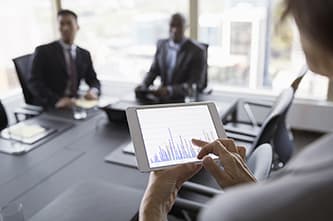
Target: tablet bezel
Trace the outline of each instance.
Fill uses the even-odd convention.
[[[143,172],[147,172],[175,166],[176,165],[171,165],[159,167],[150,168],[147,155],[145,148],[143,136],[141,130],[139,119],[137,114],[137,110],[149,109],[160,108],[177,107],[198,106],[206,105],[207,106],[213,122],[217,134],[219,138],[225,138],[227,137],[221,120],[216,107],[215,103],[211,102],[196,102],[192,103],[171,104],[151,105],[147,105],[132,107],[127,108],[126,112],[130,133],[134,147],[138,166],[139,170]]]

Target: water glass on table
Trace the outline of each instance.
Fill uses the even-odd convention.
[[[198,91],[197,84],[193,83],[194,84],[189,84],[187,88],[187,92],[185,98],[185,103],[187,103],[196,102],[198,99]]]
[[[87,118],[87,113],[86,109],[83,108],[79,106],[75,105],[73,107],[73,118],[76,120],[82,120]]]
[[[0,213],[0,221],[25,221],[23,210],[23,205],[20,203],[11,203],[1,208]]]

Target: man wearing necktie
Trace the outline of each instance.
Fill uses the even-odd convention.
[[[75,45],[75,36],[79,29],[79,27],[76,14],[69,10],[62,10],[58,12],[58,23],[61,36],[60,40],[52,42],[48,44],[37,47],[35,51],[32,69],[32,76],[30,80],[31,84],[31,89],[38,103],[45,107],[68,108],[74,104],[74,99],[78,96],[77,92],[80,85],[81,80],[85,80],[89,87],[89,89],[84,97],[89,100],[97,99],[100,94],[100,84],[92,64],[90,53],[86,50]]]
[[[154,93],[157,97],[174,99],[183,98],[186,96],[189,87],[195,84],[199,91],[204,89],[205,85],[205,67],[207,58],[206,51],[200,44],[190,39],[185,37],[186,21],[184,15],[177,13],[171,16],[169,27],[169,38],[165,39],[159,40],[157,44],[157,49],[155,54],[153,63],[149,71],[140,85],[135,89],[138,91],[148,89],[154,82],[157,77],[160,77],[161,81],[161,85],[159,87]]]

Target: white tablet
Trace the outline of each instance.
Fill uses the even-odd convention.
[[[226,136],[222,123],[217,111],[215,104],[210,102],[197,102],[199,103],[183,104],[151,105],[147,106],[133,107],[128,108],[126,112],[129,127],[132,140],[134,145],[137,162],[140,171],[149,171],[161,169],[179,164],[194,162],[201,162],[196,158],[200,148],[195,146],[191,143],[192,138],[200,139],[208,142],[212,142],[218,138],[225,138]]]

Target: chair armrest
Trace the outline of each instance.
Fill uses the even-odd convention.
[[[272,108],[273,104],[268,102],[262,101],[255,101],[247,100],[243,100],[244,103],[249,105],[252,106],[256,106],[266,108]]]
[[[41,112],[44,110],[43,107],[34,105],[27,104],[21,108],[32,111]]]
[[[197,212],[198,212],[205,207],[205,204],[201,203],[186,199],[178,197],[177,196],[174,206],[175,207],[179,209],[183,209],[188,211]]]
[[[272,104],[267,102],[260,101],[242,100],[243,106],[244,109],[247,116],[254,127],[258,126],[258,123],[252,110],[251,111],[251,106],[255,106],[263,108],[272,108]]]
[[[210,187],[188,181],[183,184],[182,189],[183,189],[194,192],[195,193],[208,196],[210,197],[223,193],[223,191]]]
[[[31,110],[23,109],[24,108],[19,108],[15,110],[14,113],[15,114],[19,114],[32,116],[36,116],[40,114],[40,112]]]
[[[230,133],[227,132],[226,134],[228,138],[231,138],[237,141],[237,140],[240,141],[248,143],[253,143],[255,139],[254,137],[250,137],[242,134]]]
[[[244,104],[244,109],[247,115],[251,122],[253,127],[259,126],[258,125],[258,123],[256,119],[255,118],[254,114],[251,109],[250,105],[247,103]]]
[[[241,129],[236,128],[228,126],[229,125],[225,125],[224,128],[226,132],[233,134],[238,134],[250,137],[250,138],[254,138],[258,136],[258,133],[254,131],[248,131],[250,130],[245,131]]]
[[[224,113],[224,114],[221,118],[222,122],[225,123],[227,122],[230,117],[232,122],[233,122],[237,121],[238,105],[240,101],[240,99],[237,99],[228,110],[228,111]]]
[[[214,197],[216,195],[224,193],[222,190],[220,190],[210,187],[188,181],[182,185],[182,190],[192,192],[195,194],[200,194],[206,196],[210,198]],[[174,206],[178,209],[194,212],[198,212],[205,207],[205,203],[198,202],[180,197],[179,195],[176,199]]]
[[[27,119],[31,117],[37,116],[41,114],[40,112],[36,111],[29,110],[21,108],[19,108],[14,111],[14,115],[17,122],[20,122],[19,116],[22,115]]]

